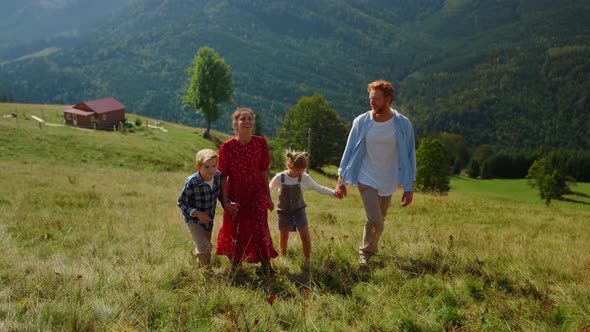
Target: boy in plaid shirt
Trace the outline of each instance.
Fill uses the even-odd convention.
[[[210,267],[210,262],[212,246],[211,239],[217,199],[221,199],[222,175],[217,169],[218,165],[218,157],[217,153],[210,149],[202,149],[196,155],[196,168],[197,172],[188,177],[178,199],[178,205],[181,210],[195,246],[191,254],[197,258],[197,265],[200,267]]]

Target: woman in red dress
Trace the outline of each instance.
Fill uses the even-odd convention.
[[[247,108],[239,108],[232,116],[236,136],[221,144],[219,152],[219,170],[223,175],[225,185],[221,184],[224,210],[223,217],[223,222],[219,232],[216,251],[218,255],[229,256],[234,270],[243,261],[251,263],[261,262],[262,272],[269,274],[273,272],[269,259],[279,256],[274,248],[267,220],[268,210],[274,210],[274,205],[270,196],[268,170],[270,163],[269,153],[267,143],[263,137],[251,135],[254,128],[254,112]]]

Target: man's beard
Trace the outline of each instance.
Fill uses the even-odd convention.
[[[389,107],[388,107],[384,105],[384,106],[377,108],[374,109],[374,112],[377,113],[381,113],[385,112],[389,110]]]

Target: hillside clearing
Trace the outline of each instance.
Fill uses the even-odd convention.
[[[272,260],[278,274],[272,279],[256,275],[252,264],[239,274],[231,274],[228,260],[214,255],[212,275],[197,270],[190,254],[192,243],[175,202],[185,178],[193,172],[194,151],[216,145],[201,138],[203,130],[166,123],[167,132],[145,129],[130,133],[73,130],[69,127],[42,127],[29,117],[33,115],[58,124],[59,106],[0,104],[0,114],[15,113],[17,118],[0,118],[0,251],[0,330],[281,330],[412,331],[459,330],[563,330],[584,331],[590,328],[590,255],[588,251],[590,205],[571,201],[554,201],[548,208],[522,180],[473,180],[455,177],[451,183],[453,191],[444,196],[417,193],[411,206],[401,209],[399,191],[393,198],[379,253],[368,270],[358,268],[356,261],[364,217],[358,192],[353,189],[344,201],[312,192],[305,194],[313,246],[312,267],[305,270],[299,237],[292,234],[287,256]],[[580,184],[574,188],[581,202],[590,197],[590,185]],[[270,213],[269,223],[275,245],[279,239],[275,213]],[[312,171],[312,176],[322,185],[334,187],[334,180]],[[221,225],[221,212],[218,208],[213,238]]]

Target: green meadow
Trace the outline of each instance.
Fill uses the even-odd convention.
[[[451,180],[452,191],[456,191],[476,194],[481,197],[487,197],[499,199],[504,199],[508,201],[515,201],[533,204],[545,204],[543,200],[539,199],[538,190],[530,187],[525,180],[500,179],[482,180],[471,179],[467,177],[456,177]],[[587,210],[590,203],[590,183],[574,183],[570,185],[571,193],[564,196],[564,200],[555,200],[550,203],[555,207],[569,209],[576,209]],[[578,203],[576,204],[568,204],[570,203]]]
[[[366,269],[357,267],[357,251],[364,220],[360,195],[352,188],[344,201],[307,191],[305,195],[313,247],[311,267],[305,269],[298,235],[292,234],[287,256],[273,260],[277,275],[270,277],[256,275],[254,265],[246,265],[243,271],[231,273],[228,260],[214,255],[212,272],[199,270],[190,254],[192,242],[175,201],[185,178],[193,172],[195,151],[216,145],[202,138],[203,129],[161,122],[162,130],[142,126],[131,132],[96,131],[49,125],[64,123],[60,106],[0,104],[0,297],[0,330],[133,331],[153,330],[176,331],[538,331],[588,331],[590,327],[590,184],[580,183],[573,187],[573,194],[548,206],[521,180],[476,180],[460,177],[451,179],[451,192],[444,196],[416,193],[412,205],[401,209],[399,191],[393,199],[379,253]],[[269,213],[269,225],[278,248],[278,232],[275,213]],[[314,180],[333,188],[334,179],[312,171]],[[143,124],[157,121],[129,114],[128,120],[142,119]],[[214,239],[221,223],[221,211],[218,206]],[[220,142],[228,136],[214,132]],[[41,126],[32,116],[46,120]]]

